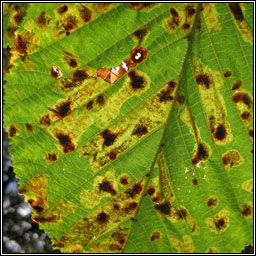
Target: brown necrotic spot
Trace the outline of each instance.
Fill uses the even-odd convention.
[[[78,65],[79,60],[78,56],[75,55],[75,54],[65,51],[60,52],[62,53],[62,56],[66,65],[69,67],[67,68],[73,69],[77,67]]]
[[[196,80],[197,84],[202,86],[203,88],[208,89],[209,89],[211,85],[211,81],[210,80],[209,75],[208,75],[204,73],[201,73],[196,75]]]
[[[80,16],[82,20],[86,23],[89,23],[87,22],[91,21],[92,17],[92,13],[90,9],[89,10],[86,6],[82,6],[80,10],[79,9],[80,13]]]
[[[184,12],[185,10],[185,13],[186,17],[190,18],[194,15],[196,11],[193,5],[188,5],[187,7],[186,5]]]
[[[71,68],[76,68],[78,65],[77,60],[75,59],[69,59],[68,64]]]
[[[126,175],[124,175],[120,177],[119,182],[121,185],[126,186],[128,185],[129,181],[129,177]]]
[[[231,70],[226,70],[224,74],[225,79],[226,78],[230,78],[232,75],[232,74]]]
[[[170,214],[170,209],[171,211],[170,207],[170,203],[168,202],[164,202],[166,203],[159,204],[155,204],[155,206],[154,206],[156,210],[157,210],[163,214],[166,215]]]
[[[128,75],[131,81],[130,80],[130,85],[134,90],[143,89],[145,87],[146,83],[146,81],[144,77],[139,75],[138,74],[135,70],[132,70],[132,71],[128,73]]]
[[[137,195],[139,195],[142,191],[143,187],[141,183],[136,183],[134,184],[133,184],[132,188],[131,188],[126,191],[126,193],[129,197],[133,198]]]
[[[108,155],[110,159],[111,160],[117,159],[116,158],[118,153],[114,150],[112,150]]]
[[[140,47],[141,46],[136,46],[130,53],[130,61],[132,65],[131,65],[132,67],[143,61],[147,56],[147,52],[146,48]],[[134,63],[136,64],[133,64]]]
[[[248,111],[244,111],[243,113],[242,111],[241,118],[243,120],[248,120],[250,116],[250,113]]]
[[[211,208],[215,208],[217,206],[218,202],[218,200],[216,196],[212,196],[208,198],[207,201],[207,206]]]
[[[147,194],[151,196],[155,193],[155,188],[153,187],[149,187],[147,190]]]
[[[229,3],[229,8],[231,12],[231,13],[234,17],[236,20],[240,22],[244,20],[244,16],[240,6],[239,3]]]
[[[43,126],[49,126],[51,124],[51,120],[49,114],[46,114],[42,116],[39,121],[39,124]]]
[[[227,222],[225,218],[223,217],[220,218],[215,220],[214,219],[214,223],[215,225],[217,230],[219,231],[225,229],[227,226]]]
[[[50,164],[56,161],[57,161],[58,157],[57,153],[55,152],[50,151],[46,153],[46,161]]]
[[[209,158],[209,150],[205,143],[199,143],[198,146],[196,154],[193,156],[192,160],[192,164],[194,165],[203,160],[205,161],[206,160]]]
[[[71,105],[72,105],[70,100],[69,100],[65,102],[63,102],[59,105],[56,107],[55,114],[58,116],[56,117],[62,118],[68,115],[71,111]]]
[[[98,223],[103,224],[107,223],[110,218],[110,216],[103,211],[102,211],[97,215],[96,219]]]
[[[224,139],[225,139],[226,135],[227,137],[227,133],[226,129],[224,125],[220,124],[217,128],[215,128],[213,135],[215,139],[220,141]]]
[[[136,42],[139,44],[145,40],[147,35],[148,35],[149,31],[149,28],[147,26],[143,26],[145,27],[140,28],[133,33],[133,36]]]
[[[35,18],[35,23],[39,28],[43,30],[46,29],[47,29],[51,19],[50,18],[45,12],[43,12]]]
[[[88,102],[86,106],[87,109],[90,110],[93,108],[93,101],[92,100]]]
[[[68,6],[65,4],[62,5],[57,8],[57,12],[61,15],[66,12],[68,11]]]
[[[100,133],[101,138],[103,139],[103,143],[105,146],[109,146],[113,145],[115,141],[118,134],[112,132],[108,129],[104,130],[104,131]]]
[[[56,135],[56,137],[61,145],[62,145],[63,149],[64,154],[65,153],[69,153],[71,152],[75,149],[75,145],[72,141],[70,137],[71,136],[62,132],[58,132]]]
[[[182,28],[184,31],[188,31],[186,30],[190,29],[190,25],[188,23],[184,23],[182,26]]]
[[[170,14],[172,17],[174,22],[177,24],[179,23],[179,14],[175,8],[171,8],[170,10]]]
[[[142,135],[144,135],[148,133],[148,130],[146,126],[142,124],[136,124],[134,129],[133,130],[132,135],[136,135],[139,139]]]
[[[248,94],[247,93],[237,92],[232,96],[232,98],[235,104],[236,103],[241,103],[245,104],[248,108],[251,108],[252,104],[252,100]]]
[[[130,201],[124,209],[126,213],[131,214],[135,211],[138,205],[137,202],[132,201],[131,203]]]
[[[130,9],[135,10],[139,9],[143,7],[143,3],[129,3],[128,5]]]
[[[99,94],[96,100],[97,104],[101,106],[103,106],[105,104],[105,100],[104,95],[101,94],[100,96]]]
[[[177,213],[178,219],[182,219],[185,220],[189,214],[187,210],[183,207],[179,207],[177,210],[176,215]]]
[[[113,205],[113,209],[119,211],[121,208],[122,207],[118,204],[116,203],[114,204]]]
[[[57,222],[57,220],[60,218],[56,215],[52,215],[50,216],[33,216],[32,219],[36,222],[40,224],[40,223],[44,224],[48,223],[52,223]]]
[[[13,138],[18,134],[19,130],[17,125],[11,124],[8,128],[8,133],[11,138]]]
[[[251,205],[249,204],[251,203],[246,203],[248,202],[244,203],[243,203],[240,208],[241,210],[242,215],[246,218],[248,218],[252,217],[253,210]]]
[[[17,35],[14,41],[14,46],[16,51],[19,52],[20,55],[26,55],[27,53],[28,48],[27,47],[27,42],[21,35]]]
[[[33,199],[29,199],[28,201],[28,205],[29,203],[30,205],[35,211],[39,213],[43,211],[44,209],[42,205],[41,203],[40,205],[40,201],[37,201]]]
[[[172,90],[174,90],[176,88],[177,84],[175,81],[172,80],[168,82],[168,87]]]
[[[232,90],[237,90],[241,88],[242,86],[242,80],[239,79],[235,80],[235,81],[232,87]]]
[[[64,22],[63,26],[65,30],[66,31],[70,32],[76,29],[77,27],[78,21],[75,16],[71,15],[69,15]]]
[[[158,96],[159,96],[159,101],[162,102],[166,103],[171,101],[173,100],[173,96],[171,95],[173,91],[173,89],[168,86],[167,88],[162,90]]]
[[[34,128],[33,125],[26,123],[25,126],[27,131],[29,132],[33,132]]]
[[[100,183],[99,184],[99,192],[104,191],[102,192],[106,192],[112,195],[115,195],[117,193],[115,189],[114,188],[113,183],[111,182],[106,179],[105,179]]]
[[[253,130],[251,129],[249,129],[248,133],[251,138],[253,138]]]
[[[151,234],[150,239],[152,242],[160,238],[160,232],[159,231],[155,231]]]
[[[199,182],[197,178],[193,178],[192,181],[192,185],[197,186],[199,185]]]
[[[87,79],[89,78],[89,76],[86,71],[87,70],[82,69],[75,71],[73,74],[73,81],[76,82],[82,82]]]
[[[22,12],[17,12],[13,17],[13,19],[17,26],[22,20],[23,18],[23,15],[20,13]]]

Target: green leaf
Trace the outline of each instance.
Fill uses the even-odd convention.
[[[118,4],[102,3],[56,3],[40,4],[32,3],[17,31],[12,49],[11,69],[6,78],[5,92],[4,123],[12,139],[10,148],[14,169],[19,180],[19,193],[25,195],[25,201],[34,209],[32,219],[40,224],[41,228],[50,234],[53,248],[59,248],[62,252],[187,253],[202,253],[206,252],[233,253],[238,252],[253,241],[253,198],[253,156],[252,152],[253,120],[253,82],[252,35],[253,13],[252,4],[224,3],[190,4],[166,3],[161,4],[145,3]]]

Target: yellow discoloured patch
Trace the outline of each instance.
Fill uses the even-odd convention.
[[[242,189],[250,193],[253,193],[253,179],[249,179],[249,180],[243,182],[242,185]]]
[[[60,248],[64,252],[70,248],[70,245],[74,244],[83,248],[84,250],[88,245],[88,244],[102,236],[108,231],[115,228],[119,227],[119,225],[132,217],[135,213],[137,209],[139,201],[142,195],[143,187],[145,184],[146,179],[144,178],[129,186],[129,188],[118,194],[91,212],[75,224],[65,231],[63,235],[59,238],[54,238],[53,245],[54,248]],[[142,187],[138,195],[138,185]],[[117,204],[120,207],[116,207]],[[77,235],[79,232],[79,236]]]
[[[229,218],[230,212],[226,209],[222,209],[220,212],[213,217],[211,218],[207,218],[205,221],[205,222],[208,226],[208,227],[212,233],[213,232],[217,234],[224,233],[222,232],[226,231],[229,226],[230,223]]]
[[[240,209],[242,214],[244,218],[248,219],[252,218],[253,214],[253,204],[250,200],[249,202],[245,202],[240,205]]]
[[[240,154],[237,150],[230,150],[226,152],[222,155],[222,162],[227,172],[231,170],[231,168],[239,166],[243,164],[244,162],[244,160]]]
[[[165,101],[162,100],[163,88],[155,94],[150,97],[146,102],[142,102],[137,108],[139,111],[135,110],[127,115],[122,119],[119,120],[111,126],[109,128],[110,131],[114,131],[117,136],[115,142],[109,145],[105,146],[103,142],[101,134],[95,137],[88,141],[79,148],[78,152],[82,155],[90,158],[90,165],[94,171],[98,171],[113,160],[117,158],[121,154],[125,152],[136,144],[147,135],[159,128],[164,124],[170,109],[170,105],[174,102],[170,99]],[[112,112],[111,107],[110,109],[107,107],[108,112]],[[142,136],[138,136],[139,133]]]
[[[220,251],[215,247],[211,247],[209,248],[204,252],[207,253],[220,253]]]
[[[161,151],[158,156],[159,177],[159,185],[161,193],[165,199],[167,201],[171,203],[172,205],[173,201],[174,203],[175,197],[171,184],[170,176],[168,167],[167,166],[165,156],[163,151]]]
[[[178,250],[178,253],[191,253],[195,250],[193,240],[190,236],[186,235],[182,236],[182,240],[184,241],[181,241],[178,239],[173,235],[171,238],[169,235],[170,244]]]
[[[62,218],[70,214],[70,213],[74,213],[77,207],[75,204],[65,199],[63,199],[58,202],[50,208],[49,207],[46,188],[48,184],[48,179],[47,175],[41,174],[37,174],[30,178],[24,186],[20,186],[18,192],[20,194],[25,194],[25,200],[32,208],[34,212],[32,218],[35,221],[41,224],[56,224],[58,225],[62,223]]]
[[[233,140],[233,137],[229,123],[226,121],[227,113],[224,99],[219,90],[224,84],[222,75],[219,71],[215,71],[211,69],[206,65],[198,58],[195,58],[193,61],[195,76],[199,91],[204,110],[208,120],[208,124],[214,140],[216,144],[221,145],[225,145],[229,143]]]
[[[213,30],[219,31],[221,30],[223,26],[222,25],[219,21],[220,20],[220,16],[217,11],[216,8],[216,4],[214,3],[204,3],[203,6],[203,13],[206,25],[210,33],[212,29]]]

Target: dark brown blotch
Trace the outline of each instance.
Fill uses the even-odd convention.
[[[127,176],[121,176],[119,180],[120,184],[124,186],[127,186],[129,182],[129,177]]]
[[[214,196],[209,198],[208,198],[207,202],[207,206],[211,208],[215,208],[216,207],[218,203],[218,199]]]
[[[103,143],[105,146],[109,146],[113,145],[116,140],[116,139],[118,135],[118,134],[113,132],[108,129],[104,130],[104,131],[100,133],[100,137],[103,139]]]
[[[194,15],[196,11],[193,5],[189,5],[187,6],[186,6],[184,10],[185,12],[185,16],[188,18],[194,17],[192,16]]]
[[[145,27],[140,28],[133,33],[133,35],[135,39],[135,40],[138,44],[142,43],[145,39],[149,32],[149,28],[147,26],[143,26]]]
[[[111,153],[110,151],[108,155],[110,160],[112,160],[116,159],[116,158],[118,154],[118,152],[114,150],[111,151]]]
[[[192,164],[195,165],[198,163],[198,162],[207,160],[209,157],[209,150],[205,143],[199,143],[198,146],[196,154],[193,156],[192,160]]]
[[[17,136],[18,132],[19,132],[18,127],[17,125],[11,124],[8,128],[8,133],[11,138],[15,138],[13,137]]]
[[[81,69],[77,70],[73,73],[73,81],[76,82],[82,82],[87,79],[89,78],[89,76],[86,71],[87,70]]]
[[[42,116],[39,121],[39,124],[43,126],[49,126],[51,124],[51,120],[49,114],[46,114]]]
[[[131,201],[133,202],[129,202],[124,209],[125,212],[129,214],[132,214],[136,209],[138,205],[137,202]]]
[[[105,99],[103,94],[102,94],[98,95],[98,96],[96,100],[97,104],[101,106],[103,106],[105,103]]]
[[[19,52],[20,55],[26,55],[28,50],[27,44],[29,43],[20,35],[17,35],[14,41],[14,46],[16,51]]]
[[[170,15],[171,15],[173,20],[176,25],[178,25],[180,21],[179,15],[178,11],[174,8],[171,8],[170,11]]]
[[[182,30],[185,31],[186,31],[190,29],[190,24],[186,23],[185,22],[182,26]]]
[[[221,141],[225,139],[227,135],[227,131],[225,126],[221,124],[216,128],[215,129],[213,135],[216,140]]]
[[[225,79],[226,78],[230,78],[232,75],[232,74],[231,70],[226,70],[224,74]]]
[[[252,101],[250,97],[247,93],[240,92],[236,92],[232,97],[232,98],[234,102],[234,103],[238,104],[236,103],[241,103],[245,104],[248,108],[251,108],[252,104]]]
[[[72,141],[70,135],[66,134],[63,132],[57,132],[56,137],[61,145],[62,145],[63,149],[63,153],[69,153],[73,151],[74,151],[75,147],[75,145]]]
[[[86,106],[87,109],[90,110],[93,108],[93,101],[92,100],[88,102]]]
[[[110,217],[108,214],[103,211],[102,211],[99,213],[98,214],[96,218],[97,222],[101,224],[105,224],[109,221]]]
[[[78,25],[78,21],[75,16],[71,15],[69,15],[65,20],[63,26],[66,32],[68,32],[66,31],[70,32],[76,29]]]
[[[32,125],[28,123],[26,123],[25,126],[27,131],[31,133],[32,133],[34,129],[33,125]]]
[[[251,129],[249,129],[248,133],[251,138],[253,138],[253,130]]]
[[[210,79],[209,75],[208,75],[204,73],[200,73],[196,75],[196,80],[197,84],[202,86],[202,88],[207,89],[209,89],[212,83],[212,81]]]
[[[138,73],[134,70],[132,70],[132,71],[128,73],[128,75],[131,81],[130,80],[130,85],[133,90],[143,89],[146,85],[146,79],[142,76],[138,75]]]
[[[243,111],[241,115],[240,115],[242,120],[248,120],[250,117],[250,113],[248,111],[244,111],[244,113]]]
[[[155,206],[154,206],[156,210],[157,210],[161,213],[165,215],[166,215],[170,214],[171,208],[170,209],[170,204],[169,202],[165,202],[160,204],[155,204]]]
[[[92,18],[92,13],[90,9],[85,6],[82,6],[80,10],[79,9],[81,19],[86,23],[90,22]]]
[[[41,29],[47,28],[49,24],[51,19],[49,18],[51,17],[47,16],[45,12],[43,12],[35,18],[35,24]]]
[[[142,136],[147,134],[148,132],[147,126],[143,124],[136,124],[134,129],[133,130],[132,135],[135,135],[139,138]]]
[[[178,219],[182,219],[185,220],[189,214],[187,210],[185,208],[181,207],[180,206],[177,210],[177,213]]]
[[[244,16],[240,6],[239,3],[229,3],[229,8],[231,12],[231,13],[234,17],[236,20],[240,22],[244,20]]]
[[[37,201],[33,199],[30,199],[29,198],[28,203],[37,213],[41,213],[44,209],[44,207],[43,203],[42,203],[39,201]]]
[[[117,211],[119,211],[121,208],[120,204],[115,203],[114,205],[113,203],[113,209]]]
[[[143,3],[129,3],[128,5],[130,9],[135,10],[141,9],[143,7]]]
[[[69,100],[66,101],[61,103],[56,107],[55,113],[57,117],[62,118],[68,115],[69,113],[70,115],[71,110],[72,102]]]
[[[130,52],[130,63],[132,67],[133,67],[139,63],[140,63],[144,60],[146,59],[147,55],[147,49],[143,47],[137,46]]]
[[[242,86],[242,80],[240,79],[238,79],[234,81],[232,88],[232,90],[237,90],[241,88]]]
[[[58,157],[57,153],[55,152],[50,152],[52,151],[46,153],[46,159],[49,163],[53,163],[53,162],[57,161]]]
[[[220,231],[221,230],[226,228],[227,226],[227,222],[225,218],[223,217],[221,218],[220,218],[216,220],[214,220],[214,223],[216,227],[216,229]]]
[[[133,198],[141,193],[143,189],[143,185],[140,183],[136,183],[134,184],[133,185],[133,186],[125,192],[129,198],[130,197]]]
[[[169,86],[167,88],[162,90],[158,95],[159,96],[159,100],[162,104],[162,102],[166,103],[171,101],[173,100],[173,96],[171,95],[173,91]]]
[[[32,215],[32,219],[36,222],[40,224],[40,223],[44,224],[48,223],[47,224],[53,223],[58,221],[59,217],[60,216],[54,215],[50,215],[52,216],[35,216],[33,217]]]
[[[155,231],[151,234],[150,239],[152,242],[160,238],[160,232],[159,231]]]
[[[61,15],[68,11],[68,6],[65,4],[62,5],[57,8],[58,15],[59,14]]]
[[[151,188],[150,186],[147,190],[147,194],[151,196],[155,193],[155,188],[151,186]]]
[[[199,182],[197,178],[193,178],[192,181],[192,185],[197,186],[199,185]]]
[[[105,178],[102,182],[99,183],[99,192],[106,192],[112,195],[112,196],[116,194],[117,192],[114,188],[113,183]]]
[[[247,218],[252,216],[252,207],[247,203],[243,203],[241,207],[241,212],[244,217]]]
[[[17,26],[20,22],[21,24],[22,19],[23,21],[24,14],[23,16],[21,12],[17,12],[13,17],[13,19]]]

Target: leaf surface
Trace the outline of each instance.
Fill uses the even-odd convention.
[[[29,6],[13,40],[11,64],[14,66],[6,77],[5,96],[5,125],[12,140],[10,150],[16,174],[19,179],[19,192],[33,209],[32,219],[40,224],[41,228],[50,234],[53,248],[58,248],[63,252],[85,252],[166,253],[239,252],[248,244],[252,244],[252,198],[253,180],[252,175],[253,93],[252,80],[253,76],[252,43],[252,4],[184,4],[166,3],[162,4],[142,3],[123,4],[83,3],[41,4],[34,3]],[[125,62],[129,72],[114,73],[123,66]],[[145,49],[146,53],[137,51],[133,56],[133,49]]]

